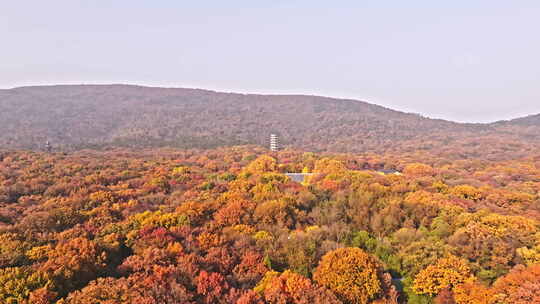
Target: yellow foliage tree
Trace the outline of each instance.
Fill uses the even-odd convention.
[[[472,186],[468,185],[460,185],[451,189],[450,193],[458,197],[463,199],[474,200],[478,200],[482,198],[482,194],[480,190]]]
[[[30,268],[20,267],[9,268],[0,269],[0,302],[10,304],[23,303],[24,300],[27,299],[32,291],[45,286],[48,282],[48,281],[43,273],[32,271]]]
[[[322,259],[313,276],[314,280],[332,291],[345,303],[367,303],[377,297],[382,290],[381,282],[379,278],[380,272],[380,266],[376,259],[359,248],[340,248],[326,254]]]
[[[343,163],[343,162],[333,159],[328,158],[324,158],[319,160],[315,163],[314,173],[322,173],[327,174],[333,176],[337,176],[344,175],[347,170],[347,169]]]
[[[279,277],[280,273],[275,271],[267,271],[264,276],[258,284],[254,287],[254,291],[261,294],[268,288],[274,278],[275,278]]]
[[[189,219],[186,215],[177,212],[173,213],[162,213],[161,211],[149,212],[151,211],[146,211],[130,217],[130,226],[134,228],[141,228],[146,226],[157,227],[161,227],[168,228],[181,226],[189,224]]]
[[[448,256],[450,257],[440,259],[434,264],[427,267],[418,274],[415,279],[413,285],[413,291],[418,294],[427,294],[432,296],[438,294],[443,289],[447,288],[452,289],[456,286],[463,283],[469,283],[475,280],[473,276],[472,276],[470,268],[464,260],[454,256]]]
[[[255,160],[250,163],[245,169],[246,172],[260,174],[260,173],[269,172],[275,172],[277,168],[277,163],[275,159],[271,157],[266,155],[261,155],[263,156],[260,156]]]
[[[516,252],[524,261],[526,265],[529,265],[540,264],[540,232],[539,232],[535,234],[536,242],[536,243],[534,247],[530,248],[526,247],[518,248]]]
[[[435,170],[430,166],[425,164],[419,163],[413,163],[408,165],[404,168],[403,173],[407,175],[418,176],[431,176],[435,174]]]

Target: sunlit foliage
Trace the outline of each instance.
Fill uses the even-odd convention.
[[[272,153],[251,145],[210,150],[88,151],[73,153],[0,152],[0,302],[12,304],[52,304],[123,303],[146,304],[179,303],[346,303],[409,304],[430,303],[484,304],[533,303],[539,293],[540,231],[540,156],[503,160],[466,158],[460,159],[444,154],[431,154],[426,151],[390,154],[329,154],[288,150]],[[310,172],[309,178],[299,183],[286,176],[287,172]]]

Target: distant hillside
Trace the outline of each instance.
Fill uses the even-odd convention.
[[[524,117],[511,120],[510,121],[498,122],[498,124],[514,125],[529,126],[540,126],[540,114],[535,114],[537,115],[532,115]]]
[[[66,150],[86,148],[169,146],[183,148],[209,148],[228,145],[253,144],[265,145],[270,132],[279,133],[281,142],[286,146],[315,151],[363,152],[368,151],[382,152],[423,149],[439,149],[448,154],[457,145],[463,145],[470,156],[477,156],[487,151],[483,144],[487,141],[491,142],[489,150],[492,154],[524,151],[539,141],[537,129],[540,124],[539,118],[518,120],[501,124],[464,124],[426,118],[413,114],[405,113],[360,101],[301,95],[264,95],[221,93],[205,90],[156,88],[121,85],[81,85],[77,86],[60,86],[26,87],[0,91],[0,146],[4,148],[27,149],[39,149],[47,139],[57,147]]]

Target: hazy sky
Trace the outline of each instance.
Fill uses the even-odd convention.
[[[540,0],[524,1],[516,0],[390,1],[244,0],[187,1],[177,0],[48,0],[6,0],[0,2],[0,88],[41,84],[96,83],[125,83],[158,86],[191,87],[240,92],[312,94],[359,99],[400,110],[420,113],[427,116],[462,121],[493,121],[540,112]]]

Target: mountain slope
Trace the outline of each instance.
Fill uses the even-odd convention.
[[[425,118],[418,115],[405,113],[360,101],[301,95],[265,95],[220,93],[207,90],[156,88],[122,85],[80,85],[66,86],[26,87],[0,91],[0,145],[5,148],[38,149],[47,139],[61,149],[73,149],[116,146],[143,147],[168,146],[186,148],[207,148],[226,145],[249,144],[265,145],[270,132],[278,133],[284,145],[309,150],[349,151],[384,151],[420,148],[449,145],[469,139],[502,134],[512,141],[519,141],[528,137],[522,133],[513,137],[511,128],[521,128],[521,124],[464,124]]]
[[[512,125],[529,126],[539,126],[540,124],[540,114],[534,114],[536,115],[531,115],[524,117],[518,118],[508,121],[504,122],[500,122],[500,124]]]

